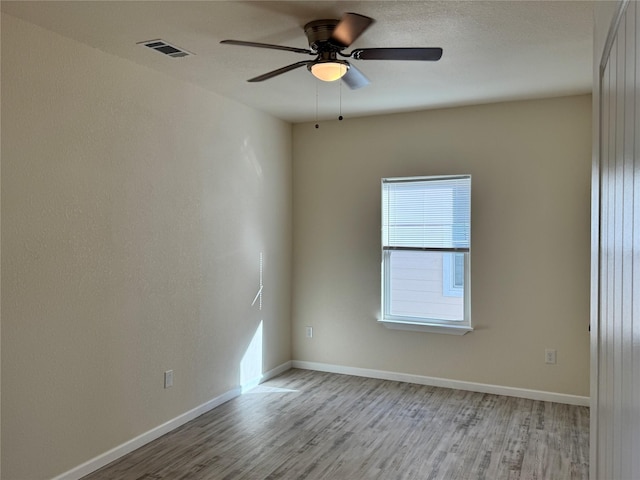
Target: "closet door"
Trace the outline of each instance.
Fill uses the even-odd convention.
[[[613,23],[600,70],[599,147],[597,153],[599,157],[597,183],[593,186],[599,190],[599,205],[595,204],[594,218],[599,217],[599,230],[597,244],[597,267],[594,271],[597,296],[592,333],[595,347],[591,353],[597,355],[592,379],[596,384],[592,393],[592,436],[591,479],[640,479],[640,124],[640,52],[638,28],[640,24],[640,9],[636,1],[622,3],[617,22]]]

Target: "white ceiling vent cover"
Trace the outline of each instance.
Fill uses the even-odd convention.
[[[140,45],[142,45],[157,51],[165,55],[175,58],[185,57],[189,56],[193,56],[194,54],[185,50],[170,44],[166,41],[159,39],[140,42],[137,43]]]

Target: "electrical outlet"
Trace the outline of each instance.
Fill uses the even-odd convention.
[[[556,364],[556,350],[554,349],[545,349],[545,363],[548,364]]]
[[[173,370],[169,370],[164,372],[164,389],[169,388],[173,386]]]
[[[306,329],[306,337],[308,338],[312,338],[313,336],[313,327],[309,326],[307,326]]]

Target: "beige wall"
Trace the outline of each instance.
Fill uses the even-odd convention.
[[[589,250],[591,130],[591,96],[574,97],[506,103],[321,123],[319,130],[308,124],[294,125],[294,263],[292,317],[293,359],[578,395],[589,395]],[[377,322],[380,306],[380,181],[382,177],[448,174],[472,174],[472,320],[476,331],[461,336],[389,330]],[[544,364],[544,348],[557,348],[557,365]],[[305,338],[304,326],[313,326],[314,338]]]
[[[258,325],[263,321],[263,372],[290,360],[291,126],[228,100],[4,15],[2,19],[2,476],[3,480],[51,478],[240,385],[240,363]],[[262,312],[250,305],[258,288],[260,252],[264,252],[264,295]],[[175,371],[174,388],[163,390],[163,371]]]

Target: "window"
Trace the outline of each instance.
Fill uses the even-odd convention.
[[[445,333],[463,334],[471,330],[470,313],[470,200],[471,176],[451,176],[443,177],[387,178],[382,180],[382,321],[387,327]]]

